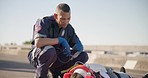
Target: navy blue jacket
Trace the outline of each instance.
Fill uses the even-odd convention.
[[[75,32],[74,28],[73,28],[69,23],[65,29],[61,28],[59,28],[59,27],[53,16],[52,14],[52,16],[48,16],[41,18],[43,19],[38,19],[35,25],[34,24],[34,28],[33,32],[34,31],[33,35],[33,39],[38,38],[36,37],[43,38],[55,38],[62,37],[66,39],[72,49],[77,43],[78,41],[80,45],[79,47],[82,47],[83,50],[83,46],[80,41],[78,37]],[[62,49],[60,45],[54,45],[54,46],[57,50]]]

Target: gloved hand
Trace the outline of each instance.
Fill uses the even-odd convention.
[[[83,46],[79,39],[77,39],[76,43],[73,48],[73,50],[75,50],[79,52],[82,52],[83,50]]]
[[[65,56],[71,56],[70,46],[69,45],[65,38],[59,37],[58,38],[58,42],[59,40],[58,44],[60,44],[65,48],[64,53],[65,54],[67,55]]]

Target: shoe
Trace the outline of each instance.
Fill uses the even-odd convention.
[[[148,78],[148,73],[146,74],[141,78]]]
[[[126,69],[123,67],[121,67],[120,70],[120,72],[122,72],[126,73]]]

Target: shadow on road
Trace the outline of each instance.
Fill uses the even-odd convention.
[[[12,61],[0,60],[0,70],[10,71],[23,72],[35,73],[35,68],[28,63],[23,63]]]

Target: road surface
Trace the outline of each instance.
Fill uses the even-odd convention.
[[[10,55],[6,54],[8,55],[4,54],[0,54],[0,78],[34,78],[34,75],[35,71],[34,67],[31,66],[28,61],[26,57],[26,56]],[[132,70],[127,70],[127,74],[128,73],[135,78],[142,78],[142,76],[146,73],[148,73],[148,72],[144,71]],[[118,68],[114,68],[115,70],[119,70]]]

